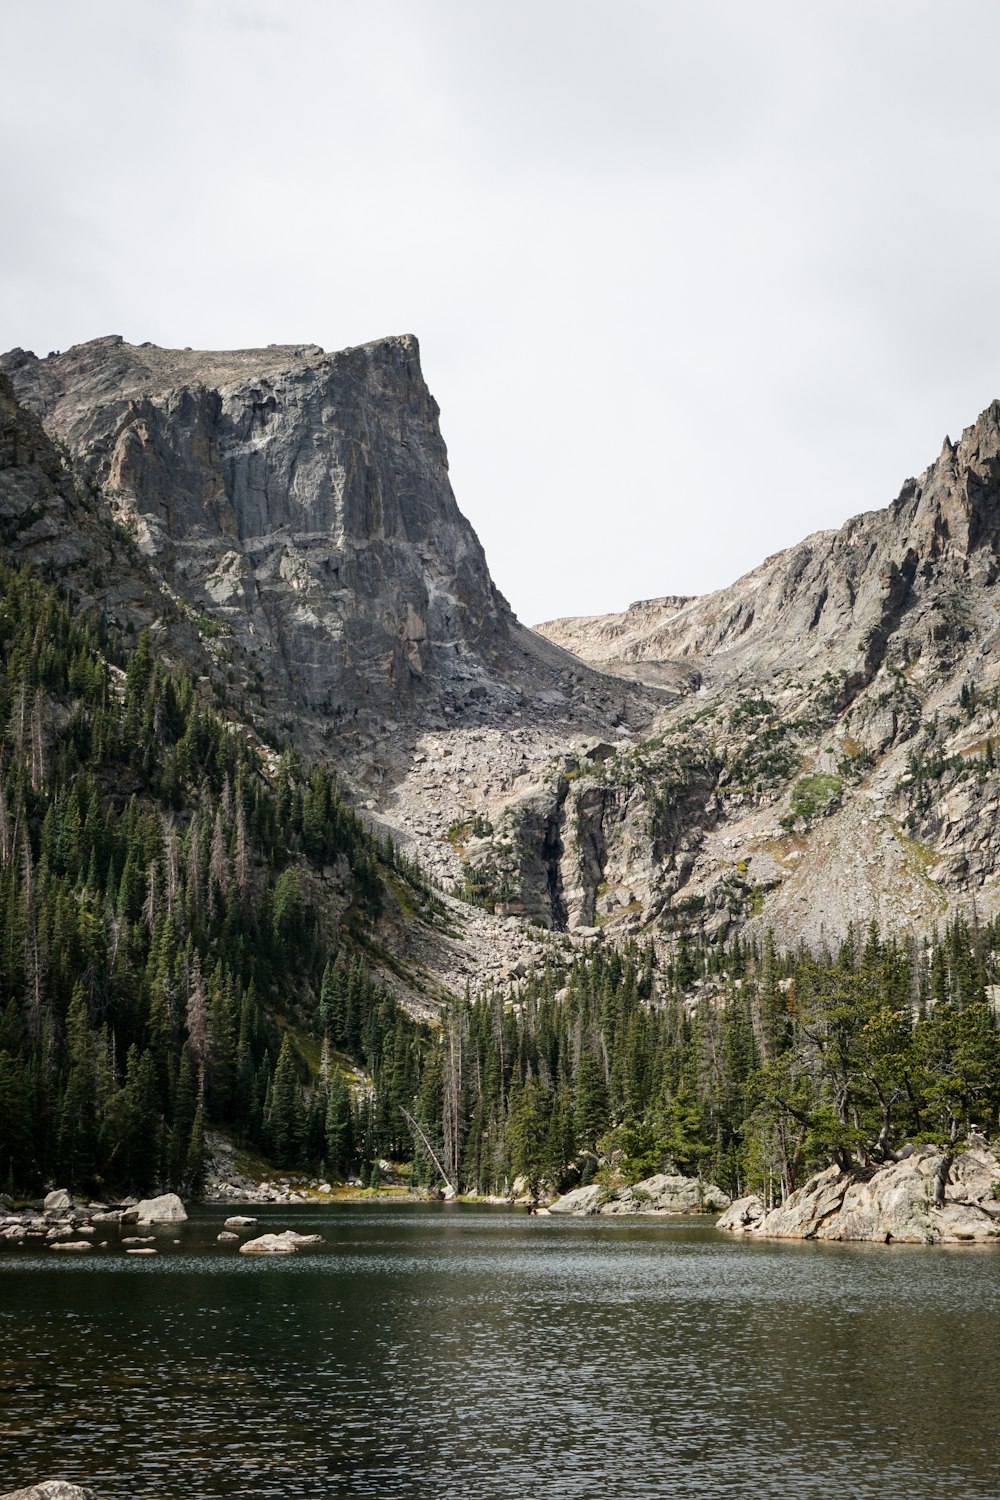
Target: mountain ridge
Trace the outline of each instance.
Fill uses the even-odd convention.
[[[835,940],[857,921],[925,929],[977,901],[992,913],[1000,822],[987,748],[1000,715],[1000,622],[992,590],[1000,571],[1000,404],[995,402],[885,509],[866,511],[772,556],[724,590],[637,603],[621,614],[522,627],[493,583],[481,548],[452,495],[436,405],[421,375],[417,340],[404,334],[329,354],[307,344],[219,354],[131,345],[114,335],[41,360],[16,350],[1,359],[21,400],[46,424],[105,521],[126,529],[161,593],[193,630],[201,655],[259,719],[336,762],[366,815],[446,885],[511,920],[572,932],[647,933],[668,948],[692,921],[713,936],[773,926],[785,942]]]

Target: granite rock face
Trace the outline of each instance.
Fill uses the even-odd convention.
[[[951,1165],[942,1208],[935,1205],[935,1184],[944,1154],[939,1146],[921,1147],[899,1161],[886,1163],[873,1173],[853,1174],[832,1166],[815,1176],[780,1205],[767,1211],[756,1197],[736,1200],[718,1222],[717,1228],[771,1238],[942,1244],[994,1242],[1000,1237],[1000,1205],[993,1193],[1000,1183],[1000,1158],[983,1144],[960,1153]]]
[[[606,1195],[598,1183],[571,1190],[550,1205],[550,1212],[580,1216],[605,1215],[661,1215],[719,1211],[730,1204],[729,1196],[715,1184],[674,1174],[661,1173],[628,1187],[621,1187]]]
[[[42,360],[17,349],[2,358],[19,398],[71,455],[78,469],[107,501],[169,592],[212,621],[226,648],[238,655],[248,684],[266,682],[270,707],[294,712],[333,732],[433,714],[472,716],[553,691],[580,665],[521,628],[491,579],[482,548],[452,495],[436,404],[423,379],[416,339],[405,335],[330,354],[310,345],[222,353],[166,350],[107,337]],[[623,698],[612,682],[602,692],[609,705]]]
[[[1000,402],[993,402],[955,444],[946,437],[939,458],[917,479],[908,479],[890,507],[858,515],[836,531],[819,532],[771,558],[731,586],[702,597],[643,601],[619,616],[549,622],[537,629],[589,660],[599,660],[607,671],[615,664],[686,664],[708,684],[763,681],[791,666],[819,675],[832,669],[842,673],[841,706],[845,707],[887,661],[902,668],[920,660],[941,670],[971,638],[995,641],[997,626],[989,592],[1000,576]]]
[[[603,769],[601,792],[587,803],[597,867],[580,882],[597,908],[594,920],[614,923],[630,892],[645,923],[667,909],[696,912],[708,932],[772,929],[785,944],[837,942],[851,924],[927,932],[958,914],[1000,912],[1000,794],[995,747],[1000,744],[1000,403],[995,402],[917,478],[907,481],[895,502],[777,554],[730,587],[700,598],[647,600],[618,615],[557,621],[538,627],[543,634],[607,671],[691,686],[687,699],[660,714],[656,733]],[[622,805],[645,805],[652,838],[640,845],[619,817]]]
[[[523,631],[492,582],[477,538],[454,504],[437,410],[421,374],[416,340],[402,336],[335,353],[298,345],[220,354],[130,345],[112,336],[40,360],[18,349],[2,357],[0,379],[0,543],[126,626],[150,624],[157,648],[224,682],[250,723],[331,759],[366,816],[459,896],[474,891],[485,912],[454,902],[455,939],[402,921],[381,936],[396,956],[438,975],[445,990],[515,979],[540,959],[534,927],[575,932],[582,944],[644,933],[659,941],[693,919],[711,937],[772,929],[781,944],[837,942],[850,925],[929,933],[955,915],[1000,916],[1000,703],[1000,404],[995,403],[889,506],[810,537],[710,597],[646,600],[615,616],[573,619]]]

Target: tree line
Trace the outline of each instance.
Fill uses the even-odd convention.
[[[853,933],[834,953],[780,952],[772,941],[712,945],[680,923],[668,961],[643,942],[576,953],[560,949],[514,993],[454,998],[436,1024],[414,1020],[374,978],[365,954],[388,884],[404,882],[417,905],[433,899],[419,871],[368,831],[344,802],[329,769],[265,747],[182,667],[164,662],[146,632],[127,640],[98,616],[81,613],[32,573],[0,567],[0,1186],[27,1192],[54,1180],[80,1191],[146,1191],[160,1183],[196,1196],[204,1184],[207,1129],[217,1126],[279,1167],[376,1180],[380,1158],[409,1164],[414,1184],[446,1179],[467,1192],[506,1193],[519,1177],[531,1193],[587,1180],[634,1181],[668,1167],[774,1201],[829,1161],[862,1166],[889,1158],[909,1139],[939,1140],[952,1150],[972,1125],[991,1131],[1000,1108],[1000,1048],[993,1005],[1000,926],[957,919],[931,942]]]

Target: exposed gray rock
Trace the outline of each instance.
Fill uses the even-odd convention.
[[[674,1174],[657,1174],[632,1186],[613,1189],[609,1194],[596,1183],[573,1190],[550,1204],[551,1212],[588,1216],[597,1214],[608,1215],[660,1215],[718,1211],[730,1204],[729,1196],[714,1184]]]
[[[284,1234],[268,1233],[245,1242],[240,1247],[240,1254],[283,1254],[296,1253],[296,1243]]]
[[[7,1493],[0,1500],[97,1500],[95,1493],[90,1489],[62,1480],[49,1480],[34,1486]]]
[[[187,1219],[188,1215],[180,1197],[174,1193],[167,1193],[152,1199],[141,1200],[136,1207],[136,1223],[172,1222]]]
[[[592,1184],[570,1191],[554,1201],[549,1207],[552,1213],[588,1216],[599,1212],[601,1189],[599,1184]]]
[[[272,697],[322,729],[349,731],[434,710],[471,719],[530,701],[565,713],[571,700],[561,689],[564,674],[580,665],[519,625],[491,581],[480,543],[454,501],[436,405],[422,377],[417,340],[408,334],[333,353],[302,345],[219,353],[131,346],[115,335],[42,359],[17,349],[2,358],[19,398],[69,450],[89,481],[99,487],[175,595],[224,623],[229,651],[237,651],[249,681],[259,666]],[[611,719],[626,696],[618,685],[582,671]]]
[[[980,1144],[958,1154],[953,1162],[942,1208],[935,1206],[935,1180],[944,1154],[939,1146],[922,1146],[901,1161],[888,1163],[869,1174],[844,1173],[834,1165],[814,1177],[780,1205],[767,1212],[756,1198],[739,1199],[719,1221],[718,1228],[775,1238],[931,1243],[993,1242],[1000,1238],[1000,1205],[993,1193],[1000,1180],[1000,1159],[992,1150]]]
[[[70,1194],[64,1189],[54,1189],[44,1196],[43,1211],[47,1213],[54,1213],[72,1209],[73,1205],[73,1200]]]
[[[113,619],[143,623],[250,696],[268,682],[267,717],[286,716],[313,749],[333,751],[371,819],[445,883],[471,876],[496,897],[490,913],[448,904],[455,934],[428,933],[388,906],[380,938],[396,960],[378,977],[418,1009],[424,1005],[398,971],[432,974],[439,990],[511,985],[541,959],[528,924],[612,939],[671,929],[693,912],[709,938],[743,927],[818,946],[874,919],[884,931],[930,932],[974,901],[982,919],[1000,914],[1000,775],[982,766],[988,738],[1000,738],[1000,626],[993,598],[1000,573],[1000,404],[993,405],[888,507],[810,537],[712,596],[642,601],[620,615],[558,622],[524,633],[491,583],[481,547],[453,501],[435,405],[422,379],[415,339],[394,337],[333,355],[305,345],[217,354],[131,346],[112,336],[42,360],[17,349],[4,357],[0,388],[0,535],[14,555],[32,558],[89,598],[98,575]],[[795,787],[805,773],[841,782],[804,814]],[[136,536],[134,549],[109,545],[108,511]],[[985,699],[976,715],[956,712],[960,690],[972,682]],[[944,768],[915,787],[909,764],[923,755]],[[215,1196],[244,1197],[236,1177],[218,1177]],[[75,461],[72,472],[40,423]],[[594,675],[581,657],[620,679]]]
[[[49,1248],[56,1251],[79,1252],[89,1251],[93,1249],[93,1244],[88,1240],[58,1240],[50,1243]]]
[[[760,1199],[754,1195],[747,1195],[733,1201],[717,1222],[716,1228],[733,1231],[754,1229],[765,1216],[766,1210]]]

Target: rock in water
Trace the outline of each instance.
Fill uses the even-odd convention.
[[[294,1243],[282,1235],[269,1233],[252,1240],[247,1241],[240,1246],[240,1254],[284,1254],[295,1253],[296,1247]]]
[[[60,1480],[50,1480],[31,1487],[7,1493],[0,1500],[98,1500],[93,1490]]]
[[[179,1196],[173,1192],[152,1199],[141,1200],[136,1208],[136,1222],[141,1223],[170,1222],[188,1219],[188,1215]]]
[[[323,1235],[303,1235],[290,1230],[287,1230],[279,1234],[269,1233],[244,1243],[240,1248],[240,1253],[285,1253],[294,1252],[301,1245],[310,1245],[323,1243]]]
[[[1000,1159],[992,1150],[979,1145],[958,1154],[952,1164],[943,1207],[935,1207],[935,1182],[944,1154],[939,1146],[923,1146],[899,1162],[889,1162],[870,1173],[844,1173],[834,1165],[817,1174],[781,1204],[767,1211],[757,1198],[746,1197],[734,1203],[716,1226],[721,1229],[774,1238],[941,1244],[995,1241],[1000,1238],[1000,1204],[992,1194],[1000,1178]]]
[[[73,1201],[71,1195],[64,1189],[54,1189],[46,1195],[43,1204],[43,1211],[46,1213],[63,1211],[73,1208]]]

